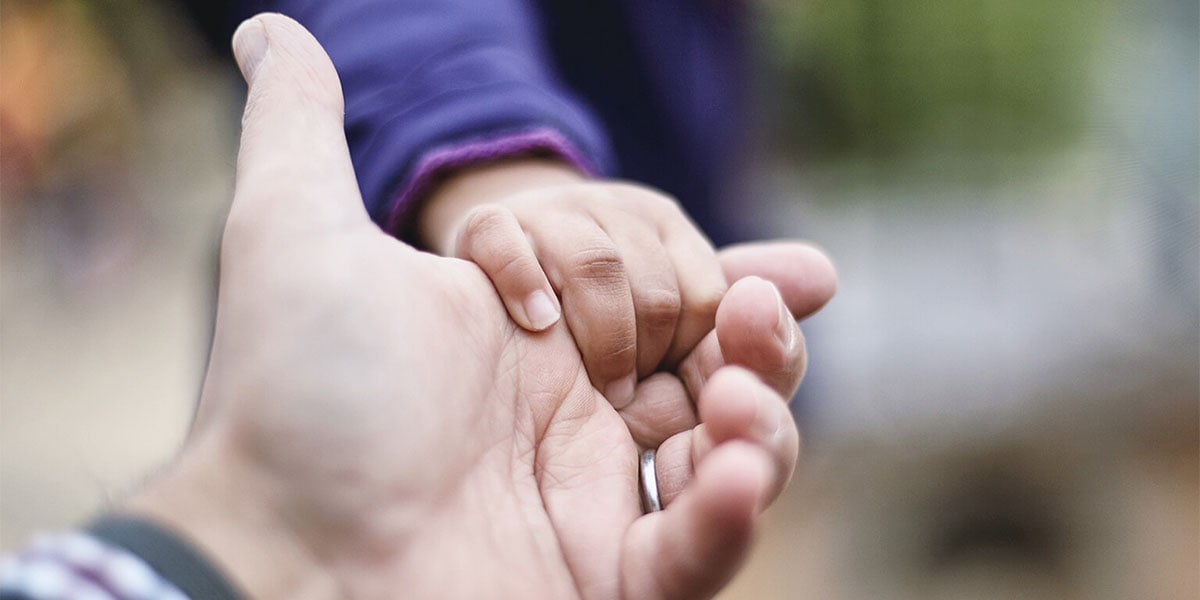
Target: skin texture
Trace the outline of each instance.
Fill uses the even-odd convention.
[[[540,331],[555,323],[561,312],[574,336],[593,384],[619,407],[631,402],[637,381],[660,369],[671,370],[713,327],[716,309],[728,286],[714,248],[673,199],[651,188],[623,182],[588,180],[564,164],[544,159],[519,159],[469,169],[455,174],[428,198],[418,216],[418,229],[424,242],[436,252],[475,261],[492,280],[514,321],[530,331]]]
[[[342,130],[342,99],[335,71],[316,41],[297,23],[281,15],[261,15],[244,23],[234,38],[235,53],[249,86],[235,196],[223,238],[218,314],[213,349],[196,423],[179,458],[123,508],[162,521],[207,551],[251,598],[379,598],[396,596],[458,598],[692,598],[712,596],[735,573],[751,542],[758,514],[785,486],[797,458],[799,437],[784,403],[804,372],[804,341],[787,309],[817,307],[831,296],[836,281],[827,259],[806,245],[755,245],[722,254],[721,269],[734,283],[714,314],[716,327],[680,360],[679,377],[663,374],[644,381],[620,412],[592,384],[570,329],[559,324],[536,334],[513,324],[490,279],[473,263],[416,251],[379,231],[362,208]],[[661,442],[658,477],[668,507],[660,513],[641,515],[636,474],[638,450]],[[808,269],[775,285],[751,275],[782,259]]]

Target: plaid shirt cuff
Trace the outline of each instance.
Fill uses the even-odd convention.
[[[6,558],[0,564],[0,598],[38,600],[190,600],[188,596],[154,570],[141,558],[123,549],[103,542],[83,532],[68,532],[59,534],[37,536],[29,547],[17,554]]]

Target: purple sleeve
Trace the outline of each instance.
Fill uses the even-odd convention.
[[[524,0],[274,0],[250,4],[247,8],[273,10],[294,17],[312,31],[330,55],[341,77],[346,103],[346,132],[364,201],[373,219],[394,234],[405,236],[414,203],[447,170],[515,155],[542,154],[557,156],[592,174],[611,174],[613,163],[608,142],[595,116],[557,80],[543,45],[538,11]]]

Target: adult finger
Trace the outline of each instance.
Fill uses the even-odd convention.
[[[621,560],[623,597],[653,600],[691,599],[712,597],[732,577],[746,556],[752,540],[758,513],[771,482],[770,460],[759,447],[735,439],[717,447],[699,464],[690,486],[667,509],[636,519],[627,532]]]
[[[592,384],[619,410],[633,400],[636,381],[636,323],[629,278],[619,250],[611,238],[590,218],[570,216],[560,219],[542,220],[525,224],[551,284],[559,291],[565,320],[575,340]]]
[[[767,502],[773,501],[790,481],[799,456],[800,440],[798,428],[783,398],[748,371],[737,367],[726,367],[714,374],[702,391],[699,402],[699,411],[704,427],[692,435],[691,460],[696,464],[702,463],[710,450],[730,440],[741,439],[762,448],[771,459],[774,469],[766,497]],[[664,466],[664,470],[672,467],[669,463]]]
[[[772,282],[779,290],[793,316],[801,319],[815,312],[827,303],[835,293],[838,285],[836,270],[828,257],[820,250],[809,244],[787,240],[755,242],[728,246],[718,251],[718,257],[728,282],[733,282],[749,276],[757,276]]]
[[[741,365],[773,381],[778,392],[789,398],[803,375],[805,352],[802,336],[789,351],[786,344],[773,344],[768,321],[772,312],[767,306],[765,291],[760,291],[758,300],[748,305],[739,304],[754,297],[742,297],[737,301],[722,300],[727,307],[723,339],[719,340],[716,330],[709,332],[681,362],[677,371],[693,398],[697,397],[707,377],[726,364]],[[786,240],[748,243],[726,247],[717,253],[728,281],[735,282],[748,277],[760,277],[773,284],[793,317],[802,318],[816,311],[832,297],[837,287],[837,275],[831,262],[821,251],[808,244]],[[785,315],[780,315],[775,323],[776,340],[792,334],[794,325]],[[772,375],[763,371],[773,367],[776,372]]]
[[[738,365],[750,370],[784,398],[790,398],[803,376],[806,364],[806,352],[803,336],[773,284],[758,277],[747,277],[733,284],[718,310],[715,330],[700,343],[679,366],[678,373],[692,398],[698,398],[708,378],[724,365]]]
[[[520,326],[531,331],[541,331],[558,322],[561,311],[556,296],[519,222],[510,210],[502,206],[489,204],[477,207],[468,214],[459,230],[456,245],[456,256],[475,262],[489,277],[507,308],[509,314]]]
[[[691,479],[693,465],[701,463],[712,448],[732,439],[741,439],[759,446],[771,457],[774,471],[766,498],[768,502],[774,500],[790,481],[799,455],[800,437],[794,420],[782,398],[750,372],[738,367],[724,367],[710,378],[700,395],[698,411],[701,423],[691,430],[679,432],[668,438],[658,447],[656,455],[657,480],[661,502],[667,507],[684,490]]]
[[[343,131],[343,101],[339,79],[330,60],[313,36],[294,20],[279,14],[262,14],[247,20],[239,27],[233,38],[234,55],[249,86],[238,159],[236,192],[227,227],[227,236],[248,230],[258,233],[264,229],[305,230],[367,221],[359,195]]]
[[[689,483],[693,478],[695,465],[700,464],[693,457],[706,455],[712,446],[704,448],[702,452],[696,448],[697,443],[711,444],[711,438],[705,433],[706,427],[700,424],[691,429],[677,433],[666,439],[656,450],[656,478],[661,506],[669,507],[679,495],[683,493]]]

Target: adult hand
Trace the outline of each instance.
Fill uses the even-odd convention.
[[[218,317],[213,350],[194,430],[176,463],[128,504],[128,510],[162,520],[205,548],[253,598],[381,597],[401,591],[414,597],[689,598],[710,595],[729,578],[747,549],[758,511],[782,484],[777,435],[743,416],[777,414],[783,397],[750,373],[713,356],[695,359],[701,422],[714,435],[665,511],[642,516],[636,478],[637,446],[625,421],[590,384],[574,340],[563,326],[535,335],[513,325],[487,277],[472,263],[417,252],[378,231],[362,209],[342,131],[341,94],[334,69],[314,39],[295,22],[277,15],[262,15],[243,24],[235,38],[235,52],[250,85],[238,166],[237,187],[223,241]],[[717,352],[739,337],[722,323],[772,323],[781,318],[775,290],[752,279],[733,286],[717,315]],[[770,349],[732,352],[765,375],[773,366],[798,375],[803,358],[793,345],[789,365],[769,365]],[[777,431],[795,436],[790,418]]]

